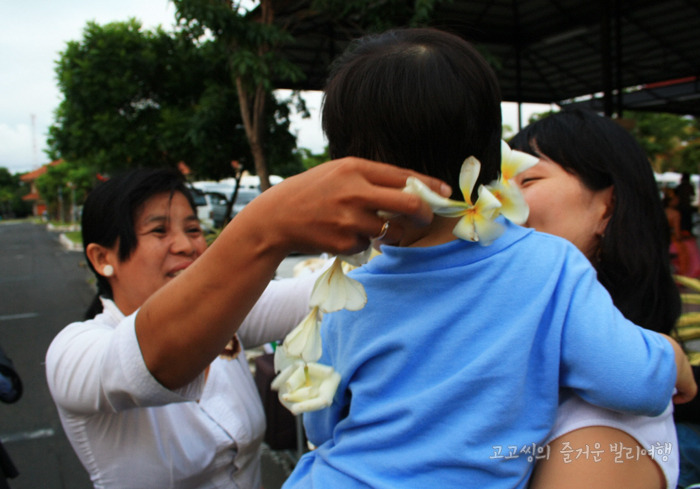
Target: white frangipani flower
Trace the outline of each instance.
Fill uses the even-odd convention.
[[[501,204],[488,188],[482,185],[478,188],[478,197],[476,203],[472,204],[471,196],[479,174],[481,164],[475,157],[469,157],[463,163],[460,173],[459,184],[465,201],[458,201],[441,197],[417,179],[410,177],[404,190],[418,195],[431,206],[435,214],[447,217],[462,217],[453,230],[454,235],[465,240],[479,242],[483,245],[488,245],[501,235],[504,229],[502,225],[493,221],[497,215]]]
[[[278,390],[281,403],[295,415],[305,412],[323,409],[331,404],[336,391],[341,379],[340,375],[331,367],[316,363],[292,365],[275,378],[272,384],[273,390]]]
[[[306,362],[316,362],[321,356],[322,352],[322,348],[320,332],[320,313],[318,307],[314,307],[308,315],[304,318],[300,324],[287,335],[283,344],[282,348],[288,356],[300,358]]]
[[[513,180],[515,176],[533,166],[540,160],[538,158],[523,152],[512,150],[506,142],[502,140],[501,145],[502,160],[500,176],[498,180],[490,184],[489,187],[494,195],[501,203],[500,213],[513,222],[517,224],[523,224],[527,220],[529,213],[529,208],[522,195],[518,186]]]
[[[361,252],[351,255],[338,255],[338,257],[344,262],[349,264],[353,267],[360,267],[368,262],[372,254],[373,250],[372,246],[369,246],[368,248]]]
[[[367,297],[364,288],[361,283],[345,275],[342,268],[342,260],[336,257],[330,267],[322,273],[316,282],[311,293],[310,304],[313,307],[317,307],[323,312],[332,312],[344,309],[354,311],[362,309],[365,305],[367,301]]]
[[[520,173],[535,165],[539,160],[539,158],[517,150],[512,150],[508,144],[502,140],[501,143],[501,179],[509,181],[511,180]]]

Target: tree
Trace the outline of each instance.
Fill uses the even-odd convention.
[[[697,173],[700,156],[700,127],[697,120],[691,117],[667,113],[645,112],[625,112],[624,117],[633,121],[630,131],[648,155],[656,172],[671,171]]]
[[[261,0],[257,13],[253,15],[241,7],[240,3],[229,0],[173,0],[176,7],[178,23],[194,38],[201,40],[212,37],[211,46],[226,62],[232,82],[236,89],[241,117],[254,162],[255,173],[259,176],[262,190],[269,188],[269,172],[267,168],[265,134],[266,107],[273,90],[272,80],[284,79],[297,80],[303,76],[299,69],[277,53],[276,48],[292,39],[283,29],[274,24],[274,12],[272,0]]]
[[[238,108],[238,98],[231,84],[229,71],[221,54],[211,42],[195,43],[189,32],[167,33],[160,29],[143,31],[139,22],[132,20],[102,25],[88,23],[82,40],[70,42],[58,61],[56,70],[63,99],[56,112],[56,121],[50,129],[49,152],[52,159],[62,158],[77,165],[108,173],[136,166],[173,166],[184,160],[198,178],[222,178],[232,176],[231,160],[240,160],[246,167],[252,160]],[[296,139],[288,131],[289,124],[287,108],[273,99],[267,106],[269,124],[263,128],[273,146],[280,145],[279,153],[291,154]]]
[[[22,200],[22,197],[28,193],[29,189],[25,183],[21,181],[19,175],[12,175],[7,168],[0,167],[0,215],[2,218],[23,217],[31,214],[31,204]]]
[[[77,209],[82,205],[89,191],[93,188],[97,178],[91,168],[64,161],[60,164],[47,167],[47,171],[36,179],[36,187],[47,204],[49,215],[60,221],[67,222],[72,222],[79,219]]]

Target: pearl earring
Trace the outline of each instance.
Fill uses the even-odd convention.
[[[107,265],[103,267],[102,271],[104,276],[106,277],[110,277],[113,275],[114,271],[113,267],[111,265]]]

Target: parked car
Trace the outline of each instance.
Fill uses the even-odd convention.
[[[235,201],[232,208],[231,217],[232,218],[244,208],[251,201],[260,194],[260,190],[253,188],[239,188]],[[214,201],[212,208],[212,220],[215,228],[219,228],[223,226],[225,220],[228,201],[225,197]]]

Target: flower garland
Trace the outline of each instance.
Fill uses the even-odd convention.
[[[330,405],[341,379],[340,375],[330,366],[317,363],[322,354],[320,328],[323,314],[344,309],[354,311],[362,309],[367,301],[365,290],[361,283],[344,274],[343,261],[355,267],[368,262],[372,249],[371,245],[365,252],[350,256],[337,256],[330,267],[319,276],[313,288],[310,300],[311,311],[275,351],[275,370],[278,374],[272,383],[272,389],[278,391],[281,403],[295,415],[309,411],[320,410]],[[512,149],[502,140],[501,147],[502,157],[500,178],[488,185],[479,185],[477,202],[472,203],[471,196],[482,165],[472,155],[464,161],[460,172],[459,185],[465,201],[457,201],[443,197],[435,193],[417,178],[409,177],[404,190],[419,196],[430,205],[435,214],[447,217],[461,218],[453,230],[454,235],[461,239],[480,243],[485,246],[490,244],[505,231],[503,225],[494,221],[500,214],[517,224],[522,224],[527,220],[529,209],[517,185],[513,180],[516,175],[537,163],[539,158]]]

